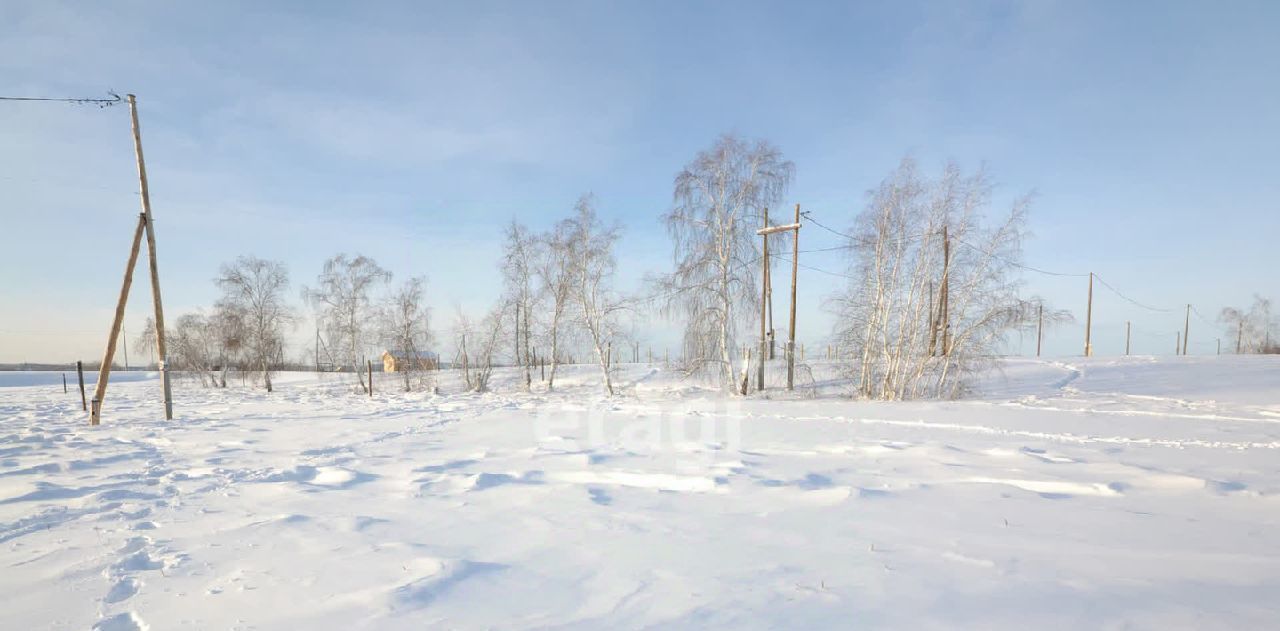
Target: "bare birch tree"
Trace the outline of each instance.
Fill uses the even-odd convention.
[[[430,373],[423,368],[422,353],[428,350],[432,340],[429,318],[429,310],[425,304],[425,277],[415,277],[407,280],[388,298],[382,309],[382,331],[384,340],[393,352],[403,354],[404,364],[397,367],[403,379],[405,392],[411,391],[415,377],[424,382]]]
[[[489,392],[489,379],[493,374],[493,363],[503,331],[503,313],[506,309],[506,303],[500,303],[478,321],[471,319],[459,309],[453,323],[454,343],[457,347],[462,366],[462,373],[468,392]]]
[[[378,265],[373,259],[360,255],[350,258],[343,254],[339,254],[326,261],[322,273],[317,277],[318,287],[304,289],[303,294],[314,309],[317,321],[326,332],[332,347],[339,350],[347,364],[353,366],[361,381],[361,387],[367,392],[369,387],[362,377],[369,343],[373,340],[374,308],[372,293],[374,289],[390,281],[392,274]]]
[[[150,358],[149,365],[154,365],[154,355],[156,344],[157,335],[154,317],[147,317],[142,332],[137,335],[133,342],[134,351],[140,355],[145,352],[148,353]]]
[[[205,315],[198,312],[180,315],[175,321],[171,330],[166,327],[167,352],[167,360],[177,374],[198,378],[202,386],[216,385],[216,378],[213,373],[218,343],[216,333]]]
[[[294,324],[295,316],[284,297],[289,284],[287,269],[283,263],[261,259],[251,256],[242,256],[232,263],[224,264],[216,281],[223,293],[218,303],[218,310],[236,319],[243,328],[242,344],[249,364],[260,373],[265,389],[272,392],[271,369],[282,355],[286,330]]]
[[[1075,323],[1075,317],[1069,310],[1056,308],[1051,305],[1041,296],[1035,295],[1019,301],[1019,308],[1021,312],[1018,317],[1020,334],[1035,334],[1039,327],[1043,326],[1043,332],[1060,326]]]
[[[685,322],[685,347],[696,354],[693,370],[714,366],[726,388],[734,390],[734,356],[738,331],[749,322],[750,309],[742,310],[756,298],[755,262],[760,260],[760,244],[755,232],[761,226],[764,209],[779,200],[793,179],[794,167],[777,148],[765,141],[748,142],[727,134],[719,138],[712,147],[700,153],[675,177],[673,209],[662,218],[672,239],[675,270],[660,283],[660,291],[666,298],[666,312],[682,315]]]
[[[535,310],[534,271],[536,260],[537,241],[522,224],[512,221],[506,231],[506,240],[501,269],[504,281],[506,300],[513,313],[513,331],[515,336],[514,363],[523,367],[525,389],[530,389],[532,384],[530,339],[533,328],[531,324]]]
[[[914,161],[907,159],[871,193],[867,208],[855,217],[848,245],[851,256],[848,289],[834,300],[837,321],[835,335],[859,397],[885,399],[955,396],[961,392],[974,372],[986,365],[1007,334],[1024,325],[1029,311],[1016,294],[1020,284],[1013,272],[1020,254],[1024,220],[1029,198],[1018,198],[1009,213],[989,228],[983,224],[991,196],[991,184],[984,174],[964,175],[956,165],[948,165],[940,177],[932,180],[921,175]]]
[[[547,306],[546,340],[550,347],[550,358],[551,368],[547,380],[547,390],[553,390],[566,333],[565,328],[573,299],[574,275],[574,258],[572,252],[572,220],[565,220],[558,223],[554,230],[540,237],[541,242],[536,257],[536,273],[541,301]]]
[[[249,368],[243,361],[247,338],[246,323],[243,311],[230,304],[220,301],[215,307],[214,312],[209,316],[208,321],[217,344],[216,364],[218,368],[218,386],[225,388],[227,384],[227,376],[231,366],[236,365],[238,370]]]
[[[610,395],[614,394],[609,365],[617,359],[610,356],[611,343],[617,333],[617,315],[623,309],[623,304],[611,287],[616,265],[613,248],[619,236],[619,228],[603,226],[595,211],[593,195],[584,195],[577,203],[574,216],[568,222],[569,246],[573,280],[571,292],[578,306],[578,317],[590,340],[600,368],[606,393]]]

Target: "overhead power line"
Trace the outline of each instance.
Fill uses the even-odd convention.
[[[823,229],[834,234],[850,240],[859,240],[857,237],[838,231],[820,222],[813,218],[810,211],[801,212],[802,219],[806,220]]]
[[[0,96],[0,101],[39,102],[58,102],[69,103],[79,105],[93,105],[100,108],[110,107],[124,102],[124,99],[113,91],[108,91],[109,98],[86,98],[64,97],[34,97],[12,96]]]
[[[1174,309],[1155,307],[1142,303],[1126,295],[1108,283],[1099,275],[1095,273],[1093,275],[1100,283],[1118,296],[1134,305],[1147,310],[1155,312],[1172,313]]]
[[[1211,326],[1216,326],[1215,322],[1211,321],[1198,311],[1198,309],[1193,305],[1191,308],[1192,312],[1202,321],[1207,324]]]
[[[1013,266],[1030,271],[1046,275],[1064,277],[1088,277],[1088,273],[1055,272],[1023,264],[1008,258],[967,242],[957,237],[951,237],[956,241],[961,244],[984,254]]]

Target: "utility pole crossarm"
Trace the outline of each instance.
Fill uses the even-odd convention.
[[[790,224],[774,226],[758,229],[756,232],[757,235],[765,235],[792,230],[797,230],[802,226],[799,222]]]

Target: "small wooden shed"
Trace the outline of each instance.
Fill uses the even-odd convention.
[[[438,368],[438,354],[428,351],[407,351],[387,350],[382,354],[383,372],[400,372],[408,370],[434,370]]]

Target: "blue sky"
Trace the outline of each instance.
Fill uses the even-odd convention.
[[[675,171],[724,131],[771,140],[797,165],[797,177],[785,204],[800,203],[828,225],[846,226],[869,190],[907,154],[934,169],[950,158],[971,169],[985,164],[999,184],[998,201],[1036,190],[1024,260],[1030,265],[1069,272],[1094,271],[1141,303],[1179,309],[1175,314],[1141,310],[1101,287],[1095,294],[1095,349],[1122,349],[1124,321],[1134,320],[1136,352],[1170,353],[1188,301],[1211,320],[1222,305],[1246,305],[1255,291],[1278,298],[1276,235],[1280,233],[1280,37],[1280,5],[1267,2],[786,3],[566,2],[524,3],[80,3],[10,0],[0,4],[0,94],[91,97],[111,89],[139,94],[168,317],[212,303],[217,265],[244,253],[286,261],[296,287],[313,280],[325,258],[340,251],[370,254],[398,276],[428,275],[438,331],[443,332],[455,305],[478,312],[497,295],[499,229],[513,217],[537,229],[551,225],[587,190],[597,194],[603,214],[624,225],[622,288],[636,289],[642,275],[668,269],[671,247],[657,218],[669,207]],[[0,361],[94,359],[100,356],[138,206],[127,110],[0,102]],[[841,280],[802,269],[799,337],[817,346],[831,327],[821,304]],[[1028,274],[1027,289],[1084,318],[1085,281]],[[1050,353],[1080,353],[1082,326],[1068,326],[1049,334]],[[138,331],[149,308],[145,276],[138,276],[125,327]],[[1217,331],[1193,317],[1192,351],[1212,352]],[[802,248],[835,246],[837,238],[815,229],[802,235]],[[845,267],[839,253],[813,254],[806,262],[832,271]],[[654,346],[668,343],[667,327],[653,323]]]

